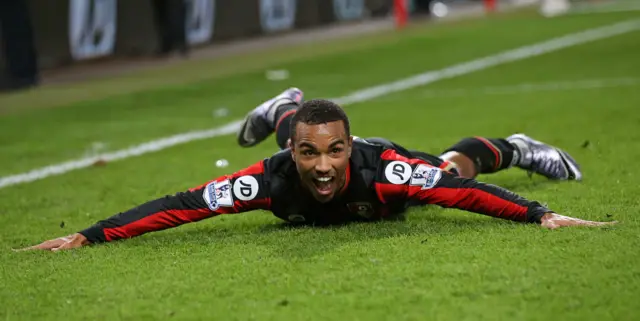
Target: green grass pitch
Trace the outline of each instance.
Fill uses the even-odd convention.
[[[480,181],[496,184],[543,203],[562,214],[596,220],[619,220],[618,226],[602,229],[573,228],[548,231],[534,225],[517,224],[459,211],[428,207],[411,210],[404,221],[349,225],[329,228],[290,228],[267,212],[223,216],[126,241],[59,253],[10,251],[14,249],[80,230],[98,220],[151,199],[180,191],[251,164],[277,150],[273,138],[253,149],[239,149],[233,136],[218,137],[0,190],[0,320],[558,320],[639,320],[640,314],[640,172],[635,161],[640,158],[640,32],[636,31],[443,81],[346,107],[356,136],[384,136],[409,147],[436,153],[466,136],[504,137],[518,131],[566,149],[583,165],[584,182],[551,182],[516,169],[479,177]],[[150,71],[122,78],[94,81],[70,87],[51,87],[0,97],[0,177],[83,156],[95,141],[115,150],[167,135],[214,127],[238,118],[265,99],[292,85],[301,87],[308,97],[336,97],[356,90],[570,33],[639,17],[638,12],[571,16],[548,20],[526,13],[428,26],[340,41],[286,48],[214,61],[187,62],[180,68]],[[278,83],[264,79],[265,69],[289,69],[291,77]],[[229,108],[230,114],[216,118],[211,114],[217,108]],[[231,164],[226,170],[215,167],[216,160],[225,158]]]

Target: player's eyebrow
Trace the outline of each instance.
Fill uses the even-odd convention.
[[[309,143],[304,142],[300,143],[299,149],[300,148],[309,148],[315,150],[316,148],[316,147]]]
[[[329,148],[335,147],[337,145],[341,144],[345,144],[345,141],[343,139],[339,139],[341,140],[338,140],[334,142],[329,145]]]

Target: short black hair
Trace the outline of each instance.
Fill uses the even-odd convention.
[[[295,141],[295,135],[298,122],[299,123],[303,123],[309,125],[314,125],[327,123],[337,121],[343,121],[345,131],[347,136],[350,136],[350,126],[348,118],[343,109],[337,104],[329,100],[323,99],[313,99],[304,102],[294,115],[290,125],[290,137],[292,141]]]

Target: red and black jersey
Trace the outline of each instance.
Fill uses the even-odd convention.
[[[352,221],[378,220],[402,212],[411,206],[433,204],[449,208],[456,208],[500,218],[525,222],[539,222],[542,215],[551,211],[536,202],[530,201],[499,187],[460,177],[442,169],[446,164],[412,156],[410,152],[394,144],[377,144],[356,138],[347,171],[347,181],[341,192],[329,203],[318,203],[302,186],[295,165],[288,150],[280,151],[271,157],[230,175],[226,175],[184,192],[154,200],[106,219],[80,232],[92,242],[102,242],[137,236],[148,232],[161,230],[219,215],[245,212],[253,210],[268,210],[281,219],[292,222],[324,225]]]

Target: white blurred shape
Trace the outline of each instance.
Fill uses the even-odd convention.
[[[540,10],[541,14],[546,17],[552,17],[564,14],[568,12],[570,8],[570,4],[568,0],[543,0]]]
[[[226,168],[229,164],[229,162],[225,159],[220,159],[216,161],[216,167],[221,168]]]
[[[213,112],[213,116],[219,118],[224,117],[228,115],[229,115],[229,111],[227,108],[223,107],[221,108],[215,109]]]
[[[89,147],[85,149],[84,154],[85,157],[91,157],[97,155],[106,150],[107,146],[107,144],[103,142],[97,141],[96,142],[92,142],[90,146]]]
[[[448,7],[443,3],[439,1],[438,1],[431,3],[431,11],[434,16],[440,18],[442,18],[448,15],[449,11]]]
[[[270,70],[266,71],[266,78],[271,81],[280,81],[288,79],[290,75],[288,70],[280,69],[282,70]]]

